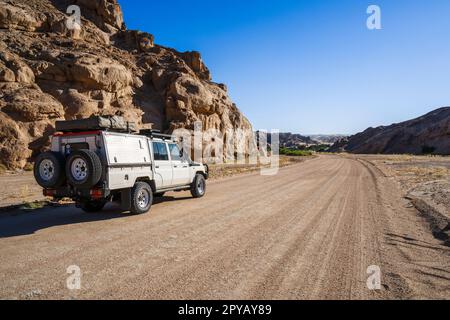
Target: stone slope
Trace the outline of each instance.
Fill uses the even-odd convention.
[[[450,107],[445,107],[433,111],[425,115],[415,119],[396,124],[374,128],[369,128],[363,132],[357,134],[346,139],[336,142],[331,149],[332,152],[343,151],[362,154],[425,154],[450,155]]]
[[[77,119],[95,115],[120,115],[141,125],[151,124],[156,128],[168,132],[177,128],[193,129],[194,122],[201,121],[204,129],[216,129],[223,133],[230,129],[240,129],[252,133],[251,125],[228,96],[226,86],[212,82],[210,73],[198,52],[181,52],[154,44],[154,36],[148,33],[126,29],[120,7],[116,0],[0,0],[0,163],[12,169],[21,168],[48,144],[48,136],[54,132],[54,122],[58,119]],[[66,10],[71,3],[81,7],[81,29],[69,30],[66,24],[67,19]]]

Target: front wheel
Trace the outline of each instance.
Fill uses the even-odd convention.
[[[194,179],[193,183],[191,185],[191,193],[194,198],[200,198],[204,196],[206,192],[206,181],[203,175],[199,174],[197,174]]]
[[[153,200],[153,193],[152,189],[148,183],[142,182],[137,182],[131,191],[131,210],[130,210],[132,214],[142,214],[147,212],[150,210]]]

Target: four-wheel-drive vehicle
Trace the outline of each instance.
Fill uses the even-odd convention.
[[[57,122],[56,128],[58,132],[51,137],[51,151],[40,154],[35,161],[34,172],[37,183],[44,188],[44,195],[57,199],[68,198],[73,199],[80,208],[87,212],[100,211],[108,201],[120,201],[123,210],[136,214],[144,213],[150,210],[154,197],[161,197],[168,191],[190,191],[193,197],[198,198],[205,196],[208,166],[193,162],[186,153],[182,151],[172,137],[150,130],[143,130],[138,134],[129,132],[134,126],[117,117],[108,118],[102,117],[95,117],[90,119],[71,121]]]

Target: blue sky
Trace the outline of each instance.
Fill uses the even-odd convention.
[[[199,50],[212,73],[214,81],[227,84],[232,98],[257,129],[276,129],[307,134],[320,133],[355,133],[371,126],[385,125],[419,116],[438,107],[450,105],[450,0],[372,0],[307,0],[287,1],[279,0],[177,1],[120,0],[128,29],[138,29],[154,34],[156,43],[182,51]],[[381,7],[382,30],[367,30],[367,6],[375,4]]]

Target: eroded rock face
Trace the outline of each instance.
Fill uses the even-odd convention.
[[[125,29],[121,10],[116,0],[0,0],[0,162],[13,169],[22,167],[48,144],[48,136],[53,133],[54,122],[58,119],[77,119],[97,115],[120,115],[141,125],[149,125],[167,132],[180,128],[193,129],[196,122],[201,121],[204,130],[214,129],[226,135],[227,130],[242,129],[250,135],[252,131],[251,125],[229,98],[225,85],[212,82],[210,73],[197,51],[182,53],[155,44],[153,34]],[[78,30],[67,29],[65,13],[68,5],[80,5],[82,17],[82,28]]]

